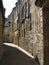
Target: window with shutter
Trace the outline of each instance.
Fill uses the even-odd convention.
[[[25,17],[28,17],[30,12],[30,10],[29,1],[28,1],[26,2],[25,3]]]
[[[32,29],[32,17],[30,12],[30,32]]]
[[[24,38],[25,36],[25,28],[24,30]]]
[[[25,17],[28,17],[28,2],[25,2]]]

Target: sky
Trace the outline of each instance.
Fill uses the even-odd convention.
[[[5,17],[9,17],[8,16],[12,11],[13,7],[15,7],[15,2],[16,4],[17,0],[3,0],[3,4],[5,9],[6,7]]]

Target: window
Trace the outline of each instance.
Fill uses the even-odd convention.
[[[25,29],[23,29],[22,32],[22,37],[25,37]]]
[[[27,2],[25,2],[25,16],[26,18],[27,10]]]
[[[26,3],[25,1],[25,17],[28,17],[29,15],[30,9],[28,0]]]
[[[24,30],[24,38],[25,36],[25,28]]]
[[[22,8],[22,18],[24,18],[24,5]]]
[[[23,29],[22,31],[22,38],[23,36]]]
[[[20,31],[19,33],[19,39],[20,37]]]
[[[18,15],[18,22],[20,22],[20,12]]]
[[[30,22],[30,32],[32,29],[32,24]]]
[[[32,29],[32,17],[30,12],[30,32]]]

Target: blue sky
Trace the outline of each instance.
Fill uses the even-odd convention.
[[[7,17],[11,12],[13,7],[15,7],[15,2],[16,4],[17,0],[3,0],[3,4],[6,9],[5,17]]]

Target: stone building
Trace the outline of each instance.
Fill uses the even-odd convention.
[[[37,7],[35,4],[35,1],[37,0],[31,1],[33,0],[30,0],[30,5],[31,3],[30,8],[30,12],[32,17],[31,21],[32,19],[31,25],[32,23],[32,33],[31,31],[32,42],[30,43],[33,43],[33,55],[38,58],[38,59],[40,63],[40,65],[43,65],[44,62],[43,57],[44,52],[43,51],[44,46],[43,41],[43,17],[42,8]]]
[[[14,22],[13,17],[13,10],[10,15],[5,19],[4,26],[4,42],[8,42],[13,43],[13,20]]]
[[[2,48],[3,38],[3,27],[4,17],[5,19],[4,15],[4,11],[3,4],[2,0],[0,0],[0,60],[3,54],[2,51],[3,53],[3,46]]]
[[[13,23],[14,21],[13,14],[14,16],[13,12],[13,10],[9,16],[8,15],[8,19],[9,29],[9,42],[12,43],[13,43]]]
[[[41,65],[49,65],[49,25],[48,27],[49,21],[49,0],[18,0],[18,1],[15,8],[13,9],[12,14],[13,15],[10,15],[9,19],[10,17],[9,26],[9,31],[10,33],[9,34],[10,38],[9,36],[10,42],[12,38],[12,42],[15,44],[19,45],[19,46],[27,51],[36,58],[36,61],[38,58],[38,63]],[[14,22],[11,22],[11,18],[12,20]]]
[[[27,51],[32,55],[35,57],[37,57],[39,61],[40,65],[43,65],[43,61],[44,63],[43,58],[43,19],[42,12],[42,8],[37,7],[35,4],[35,1],[37,0],[24,0],[26,1],[22,0],[24,1],[21,0],[19,1],[17,2],[19,2],[18,7],[19,5],[19,10],[18,8],[19,12],[18,10],[19,14],[18,18],[19,22],[18,20],[19,24],[19,46],[26,50]],[[20,8],[21,8],[21,9],[20,10]]]
[[[37,0],[36,0],[36,4],[35,2],[36,6],[41,7],[42,7],[43,15],[43,37],[44,41],[43,39],[44,45],[44,65],[49,65],[49,0],[39,0],[41,1]]]
[[[17,11],[17,7],[15,6],[12,11],[11,14],[7,17],[7,21],[5,18],[5,22],[4,33],[5,42],[8,42],[13,43],[18,45],[18,34],[17,21],[18,16]]]
[[[4,28],[4,38],[3,38],[5,43],[9,42],[9,22],[7,18],[5,19]]]
[[[27,0],[18,0],[18,33],[19,33],[19,37],[18,38],[19,38],[19,46],[28,51],[28,42],[25,36],[25,32],[27,33],[26,31],[28,30],[26,29],[26,31],[25,31],[25,27],[27,27],[25,26],[25,21],[29,19],[29,9],[28,8],[29,8],[29,0],[28,1]],[[27,23],[27,22],[26,23]]]
[[[19,26],[19,46],[23,48],[36,58],[38,58],[40,65],[49,65],[49,39],[48,41],[49,37],[49,28],[48,24],[49,18],[49,0],[26,0],[24,1],[20,0],[18,6],[19,6],[18,10],[19,14],[18,18]],[[26,2],[28,3],[29,1],[29,6],[28,4],[29,8],[28,9]],[[27,18],[26,15],[25,14],[27,14]],[[25,6],[26,3],[26,8]]]
[[[18,45],[18,31],[17,22],[18,18],[17,9],[17,4],[16,2],[16,7],[13,8],[14,13],[14,17],[13,28],[13,39],[14,37],[13,41],[14,39],[13,43],[17,45]]]

